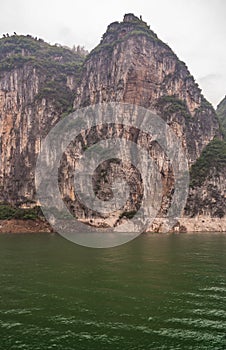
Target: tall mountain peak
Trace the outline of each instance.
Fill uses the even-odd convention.
[[[150,40],[159,41],[157,35],[152,31],[147,23],[143,21],[141,16],[139,18],[132,14],[125,14],[122,22],[117,21],[112,23],[107,27],[107,31],[104,34],[100,43],[92,52],[93,54],[99,50],[104,46],[109,45],[113,45],[128,38],[132,36],[140,36],[138,35],[146,36]]]
[[[114,22],[109,25],[99,44],[86,58],[67,49],[46,43],[30,36],[13,36],[0,39],[0,124],[1,130],[0,147],[1,151],[0,172],[0,201],[8,202],[15,205],[29,205],[36,203],[34,177],[34,172],[37,156],[40,150],[42,140],[59,120],[73,110],[90,105],[105,102],[124,102],[144,107],[155,112],[162,117],[180,139],[186,153],[191,168],[200,159],[200,163],[193,170],[192,180],[194,184],[187,209],[187,215],[194,216],[205,210],[206,215],[225,216],[226,208],[222,207],[224,202],[224,159],[220,157],[220,173],[213,162],[213,170],[206,172],[204,165],[209,164],[214,150],[214,161],[225,146],[215,138],[222,136],[216,113],[210,103],[204,98],[199,87],[187,67],[165,43],[160,40],[143,19],[128,13],[121,22]],[[78,216],[88,220],[93,214],[74,202],[73,176],[69,176],[73,161],[72,151],[66,155],[68,165],[64,165],[63,174],[67,174],[66,178],[61,177],[62,193],[72,208],[76,208]],[[163,153],[154,145],[150,143],[150,148],[163,177],[164,197],[161,210],[165,212],[169,203],[173,180],[172,173]],[[110,129],[99,129],[97,133],[87,132],[75,146],[77,154],[96,141],[95,137],[105,138],[107,134],[118,133],[126,137],[128,130]],[[101,198],[106,191],[102,187],[103,178],[97,174],[97,194]],[[219,205],[212,206],[212,194],[216,190],[221,201]],[[205,195],[210,180],[213,189],[206,202]],[[111,183],[107,168],[102,168],[107,183]],[[136,198],[142,198],[142,192],[137,184]],[[131,212],[137,208],[130,203],[125,210]],[[202,186],[198,194],[194,186]],[[127,169],[125,176],[130,176],[131,169]],[[195,206],[198,197],[199,195],[199,207]],[[135,132],[131,137],[140,137]],[[216,174],[221,174],[219,181]],[[221,102],[219,109],[225,104]],[[147,142],[141,138],[139,142]],[[112,169],[120,166],[115,164]],[[122,175],[123,171],[117,168]]]
[[[188,148],[189,160],[192,164],[199,157],[203,149],[219,132],[219,126],[215,111],[209,102],[204,98],[198,85],[186,66],[166,44],[162,42],[143,20],[131,14],[126,14],[123,21],[110,24],[99,45],[88,55],[83,67],[80,84],[78,88],[74,104],[75,109],[97,103],[120,101],[138,105],[155,111],[175,127],[175,131],[180,135],[182,124],[185,124],[183,133],[187,139],[186,143]]]

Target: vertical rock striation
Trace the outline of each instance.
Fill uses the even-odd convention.
[[[184,63],[180,61],[170,48],[158,38],[156,34],[152,32],[147,24],[130,14],[124,16],[124,21],[112,23],[108,28],[100,43],[88,56],[84,64],[80,85],[77,90],[77,95],[74,104],[75,108],[97,103],[115,101],[131,103],[153,110],[167,121],[174,129],[188,151],[189,160],[191,164],[198,158],[204,148],[219,132],[219,126],[214,109],[204,98],[197,84]]]
[[[77,82],[79,68],[83,58],[62,47],[48,45],[41,40],[35,39],[29,36],[14,36],[0,40],[0,135],[0,149],[1,153],[0,166],[0,201],[19,205],[23,205],[35,202],[34,172],[37,156],[40,150],[41,141],[63,114],[73,110],[73,97]]]
[[[34,173],[37,156],[40,150],[41,141],[58,121],[73,110],[102,102],[124,102],[144,107],[160,115],[174,131],[180,140],[186,153],[191,171],[191,188],[185,212],[186,217],[205,215],[212,217],[225,217],[225,144],[222,140],[223,130],[225,123],[225,100],[218,107],[218,118],[211,104],[203,97],[200,89],[186,66],[165,43],[163,43],[144,21],[131,14],[126,14],[122,22],[115,22],[109,25],[99,45],[86,56],[56,45],[52,46],[29,36],[16,36],[0,39],[0,201],[22,206],[36,204],[34,180]],[[116,225],[124,218],[131,218],[139,207],[143,194],[142,182],[138,171],[130,164],[123,164],[119,160],[107,161],[100,165],[93,176],[94,191],[99,199],[108,200],[112,195],[112,186],[115,176],[122,178],[129,184],[130,194],[125,206],[121,210],[108,215],[102,215],[98,220],[98,215],[84,206],[75,195],[73,173],[78,164],[79,158],[86,148],[112,135],[133,141],[146,148],[154,160],[161,175],[163,190],[161,207],[158,217],[164,216],[170,206],[174,185],[174,176],[165,153],[157,144],[137,129],[121,127],[120,125],[101,125],[100,119],[100,126],[84,132],[72,143],[63,156],[59,173],[60,188],[67,206],[80,219],[95,225]],[[144,173],[148,169],[144,163]],[[159,224],[154,228],[159,231]]]

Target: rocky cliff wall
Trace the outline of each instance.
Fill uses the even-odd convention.
[[[44,43],[30,37],[13,37],[0,39],[0,148],[1,152],[0,169],[0,201],[22,206],[36,203],[34,180],[34,173],[37,156],[40,150],[41,141],[58,121],[74,109],[102,102],[124,102],[147,108],[160,115],[174,131],[181,141],[191,169],[191,186],[185,216],[192,217],[203,215],[210,217],[225,217],[225,174],[224,161],[220,160],[220,168],[213,163],[200,183],[198,171],[205,172],[207,168],[203,164],[202,157],[208,145],[214,143],[216,138],[222,139],[222,132],[214,109],[205,99],[185,64],[179,60],[175,53],[152,32],[147,24],[133,15],[126,15],[123,21],[110,24],[99,45],[85,58],[75,54],[66,49]],[[91,129],[81,134],[64,154],[59,174],[60,185],[67,207],[81,219],[95,225],[116,225],[119,221],[133,216],[139,206],[143,193],[142,183],[139,173],[129,164],[123,164],[118,161],[106,162],[99,167],[93,177],[95,193],[102,200],[106,200],[112,196],[111,186],[116,175],[127,182],[131,190],[127,203],[121,210],[109,216],[102,216],[98,220],[98,215],[84,206],[75,195],[73,174],[83,151],[95,143],[112,135],[136,142],[146,149],[154,159],[159,171],[163,188],[161,208],[158,215],[160,218],[166,214],[171,202],[174,184],[174,176],[165,152],[149,137],[141,133],[138,129],[121,127],[114,124]]]
[[[20,205],[35,203],[35,196],[34,173],[37,156],[40,150],[41,141],[64,113],[68,113],[73,107],[73,98],[76,85],[78,68],[82,58],[76,56],[66,49],[57,46],[53,47],[29,36],[14,36],[0,40],[0,135],[0,148],[1,152],[0,167],[0,201]]]

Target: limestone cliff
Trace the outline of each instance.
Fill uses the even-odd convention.
[[[195,163],[210,142],[214,142],[215,137],[222,137],[215,111],[202,95],[201,91],[184,63],[180,61],[170,48],[158,38],[156,34],[152,32],[147,24],[130,14],[125,16],[123,22],[117,22],[110,24],[99,45],[90,54],[85,61],[80,84],[78,88],[74,106],[76,108],[100,102],[121,101],[139,105],[154,111],[163,118],[173,129],[181,141],[186,150],[190,166]],[[213,187],[208,193],[209,200],[205,201],[204,210],[201,201],[196,201],[200,190],[199,186],[191,186],[185,215],[192,216],[204,211],[208,215],[221,216],[225,214],[224,206],[225,198],[222,189],[224,185],[224,175],[218,188]],[[157,162],[160,171],[163,176],[162,180],[166,189],[163,196],[162,206],[159,216],[164,216],[170,202],[170,195],[173,179],[171,171],[168,167],[167,160],[162,152],[152,145],[150,152]],[[213,202],[214,190],[218,193],[220,200]],[[210,179],[206,179],[204,189],[208,188]],[[137,209],[133,207],[126,207],[125,212]],[[136,135],[136,142],[143,137]],[[139,141],[144,147],[145,140]],[[200,204],[200,210],[196,209]],[[190,203],[194,204],[192,209]],[[107,132],[112,133],[112,129]],[[109,183],[110,179],[105,180]]]
[[[219,103],[216,110],[220,125],[221,130],[224,136],[225,141],[226,139],[226,95],[223,100]]]
[[[77,90],[77,95],[74,104],[75,108],[105,101],[121,101],[136,104],[154,110],[172,126],[188,150],[189,161],[193,163],[200,155],[203,149],[219,132],[219,126],[214,109],[204,98],[197,84],[184,63],[180,61],[170,48],[158,38],[156,34],[151,31],[146,23],[129,14],[124,16],[124,21],[112,23],[108,28],[100,43],[90,54],[85,61],[82,74],[81,83]]]
[[[226,143],[222,140],[216,139],[208,144],[201,156],[191,168],[191,183],[190,194],[185,211],[186,215],[193,217],[200,215],[222,218],[226,216]]]
[[[210,142],[204,150],[191,169],[191,184],[190,195],[185,210],[185,214],[190,217],[202,216],[216,218],[226,218],[226,141],[226,98],[224,98],[218,106],[216,111],[219,119],[220,129],[225,139],[216,139]]]
[[[51,128],[64,113],[68,114],[73,109],[73,100],[79,71],[83,58],[62,47],[48,45],[41,40],[35,39],[29,36],[13,36],[0,40],[0,146],[1,153],[0,166],[0,201],[9,202],[19,205],[35,201],[34,172],[37,155],[39,153],[41,140],[45,137]]]
[[[122,22],[115,22],[109,25],[99,45],[86,57],[59,46],[50,46],[42,41],[30,37],[16,36],[0,39],[0,129],[1,133],[0,146],[1,153],[0,168],[0,201],[22,206],[36,201],[34,182],[34,169],[41,141],[57,121],[74,109],[102,102],[126,102],[147,108],[160,115],[175,132],[180,139],[186,152],[191,169],[191,188],[185,215],[191,217],[201,214],[220,217],[225,217],[225,160],[221,158],[218,165],[211,165],[206,174],[199,177],[199,169],[206,169],[202,163],[210,149],[214,148],[215,156],[221,154],[221,144],[222,133],[215,111],[203,96],[197,84],[186,66],[166,44],[162,42],[146,23],[131,14],[126,14]],[[148,149],[157,164],[163,184],[163,196],[159,217],[164,216],[170,205],[174,180],[171,168],[163,151],[137,130],[116,127],[113,125],[84,132],[66,152],[63,158],[59,175],[60,187],[67,205],[80,219],[88,220],[89,224],[116,225],[122,218],[133,216],[139,206],[143,191],[139,173],[128,164],[124,165],[116,160],[101,165],[94,175],[94,186],[97,196],[104,201],[110,198],[112,181],[116,174],[127,181],[131,189],[129,198],[126,205],[120,212],[114,213],[112,217],[104,216],[98,221],[96,214],[83,206],[75,196],[73,188],[73,172],[76,168],[78,156],[90,145],[113,134],[137,142]]]

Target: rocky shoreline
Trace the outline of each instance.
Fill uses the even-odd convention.
[[[226,218],[213,218],[206,216],[198,216],[200,217],[192,218],[188,218],[184,217],[179,220],[179,232],[183,232],[183,228],[187,229],[185,231],[189,233],[190,232],[226,232]],[[177,227],[174,227],[174,231],[176,232]]]
[[[200,216],[195,218],[187,218],[185,217],[180,219],[170,232],[184,232],[188,233],[193,232],[226,232],[226,218],[212,218],[204,216]],[[51,227],[49,223],[41,219],[31,220],[12,219],[10,220],[0,220],[0,233],[47,233],[54,232],[53,228]],[[157,232],[161,233],[161,229],[156,227],[156,228],[147,232]]]
[[[52,228],[47,222],[40,219],[31,220],[11,219],[9,220],[0,220],[0,233],[43,233],[47,233],[54,232]]]

